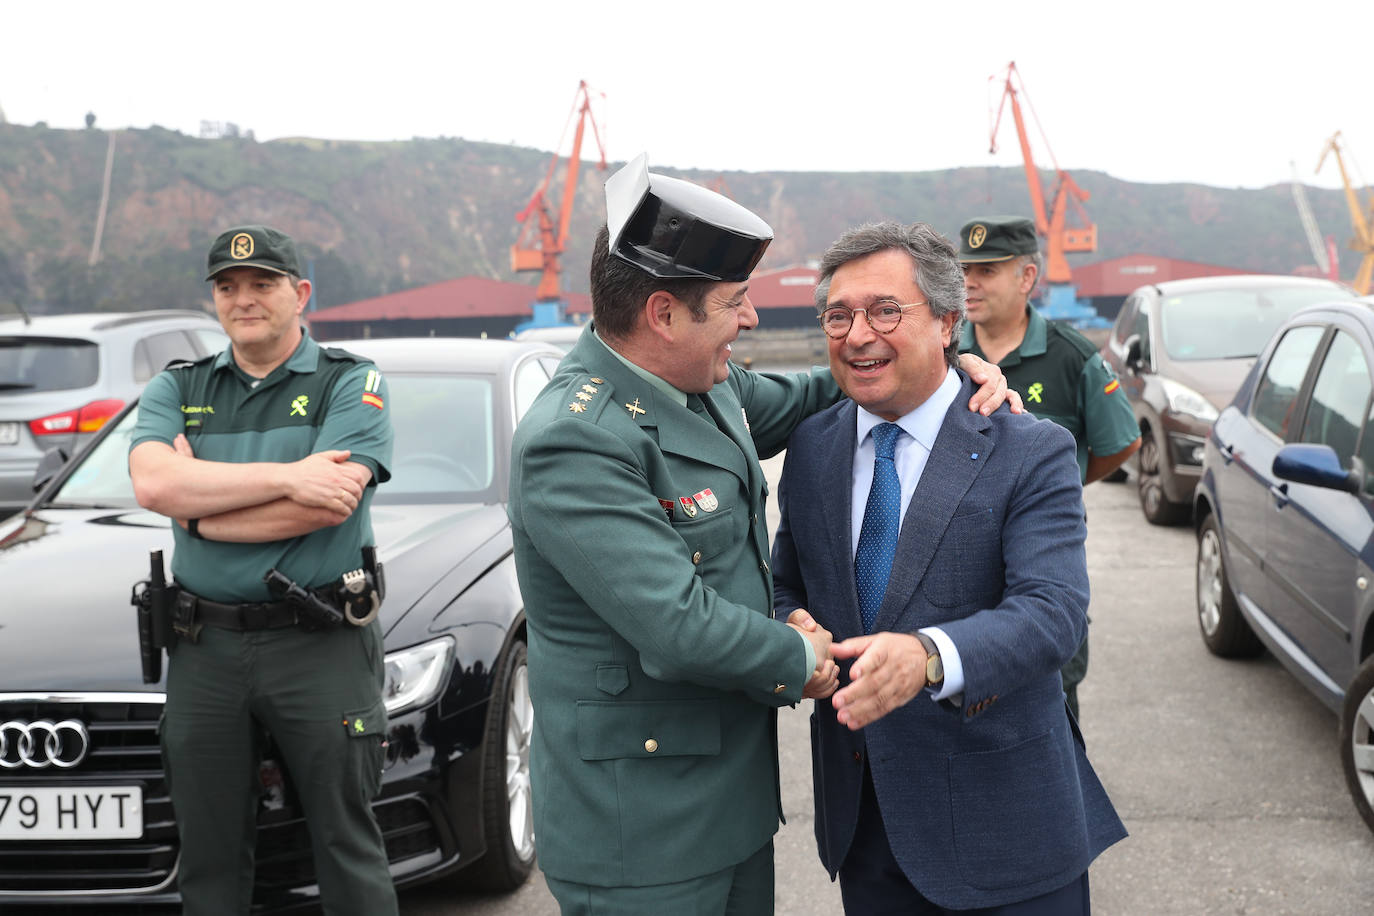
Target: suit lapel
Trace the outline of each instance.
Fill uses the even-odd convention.
[[[992,453],[995,444],[986,434],[992,423],[980,414],[969,411],[966,405],[972,394],[972,386],[967,378],[961,376],[963,380],[959,394],[951,405],[936,439],[902,524],[889,584],[875,622],[875,631],[889,629],[910,603],[955,512]]]
[[[847,627],[847,635],[862,635],[863,631],[853,570],[852,486],[856,440],[857,408],[851,400],[846,399],[834,410],[826,413],[831,422],[818,430],[814,437],[819,443],[816,462],[812,466],[811,493],[789,493],[789,501],[812,498],[819,499],[822,508],[821,517],[826,520],[826,531],[815,535],[825,542],[832,558],[833,568],[841,572],[844,584],[835,590],[844,597],[844,606],[838,611]]]

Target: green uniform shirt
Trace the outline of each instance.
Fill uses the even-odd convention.
[[[1010,387],[1021,395],[1025,408],[1035,416],[1048,419],[1068,429],[1077,443],[1077,458],[1082,478],[1086,478],[1089,454],[1112,455],[1126,448],[1141,434],[1133,410],[1116,377],[1090,341],[1069,326],[1048,322],[1038,310],[1027,306],[1029,321],[1022,343],[998,363]],[[986,358],[976,341],[974,325],[966,321],[961,335],[960,351]]]
[[[335,581],[345,572],[360,567],[362,546],[373,543],[369,511],[375,484],[388,480],[393,440],[384,381],[373,364],[343,350],[322,348],[307,335],[289,359],[261,381],[242,371],[231,357],[231,347],[214,356],[171,366],[150,380],[139,401],[139,413],[130,448],[150,440],[171,444],[177,434],[185,432],[196,458],[226,462],[292,462],[326,449],[349,449],[352,460],[368,466],[374,475],[359,505],[346,522],[291,539],[260,543],[230,543],[196,539],[174,524],[175,548],[171,568],[177,583],[196,594],[220,602],[235,603],[271,600],[262,576],[273,566],[299,585],[314,587]]]

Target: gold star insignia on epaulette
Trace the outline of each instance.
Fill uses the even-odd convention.
[[[583,385],[581,390],[589,394],[593,394],[597,393],[599,389],[591,385]]]
[[[594,377],[590,379],[592,384],[598,385],[603,384],[603,379]]]
[[[585,412],[586,408],[585,404],[575,401],[569,404],[569,409],[576,413]]]
[[[643,408],[639,406],[639,400],[637,397],[633,403],[627,403],[624,405],[627,409],[632,417],[645,414],[647,411]]]
[[[575,394],[576,398],[584,402],[592,400],[592,395],[584,391],[580,391]]]

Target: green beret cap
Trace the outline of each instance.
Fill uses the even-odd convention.
[[[272,228],[260,225],[234,227],[219,235],[211,246],[207,261],[207,280],[213,280],[218,273],[229,268],[242,267],[259,268],[280,274],[300,276],[300,270],[294,242],[289,236]]]
[[[1038,250],[1038,241],[1034,224],[1029,218],[1010,216],[976,218],[964,224],[960,232],[959,260],[964,263],[976,263],[1005,261],[1018,256],[1035,254]]]

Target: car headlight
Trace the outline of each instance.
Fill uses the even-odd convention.
[[[443,637],[414,647],[387,654],[385,658],[385,676],[382,693],[386,710],[389,716],[432,702],[441,690],[448,672],[454,646],[451,638]]]
[[[1214,405],[1200,393],[1173,380],[1161,378],[1162,387],[1171,412],[1190,415],[1204,423],[1209,424],[1216,420],[1219,414]]]

